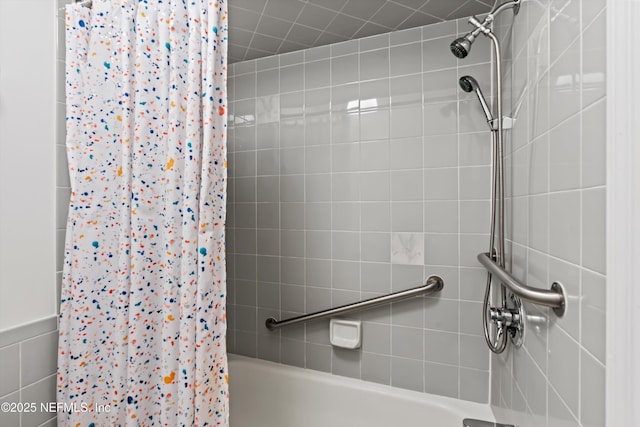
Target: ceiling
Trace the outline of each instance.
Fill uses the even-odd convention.
[[[489,12],[494,0],[229,0],[229,59],[231,63],[318,46],[390,32]]]

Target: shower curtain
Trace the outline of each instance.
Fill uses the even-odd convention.
[[[66,36],[67,153],[72,187],[65,248],[65,260],[61,296],[58,368],[58,426],[228,426],[228,385],[226,351],[226,294],[224,227],[226,211],[226,101],[227,6],[225,0],[94,0],[91,8],[80,5],[67,5]]]

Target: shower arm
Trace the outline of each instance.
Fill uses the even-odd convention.
[[[517,14],[519,11],[521,0],[516,0],[508,1],[499,5],[498,4],[500,0],[497,0],[493,8],[489,14],[493,17],[499,14],[503,11],[509,8],[514,8],[514,14]]]
[[[487,36],[490,31],[487,27],[492,24],[496,16],[508,9],[514,9],[514,15],[518,14],[520,6],[521,0],[512,0],[498,5],[499,0],[494,4],[494,7],[485,17],[482,22],[478,21],[475,16],[470,17],[468,22],[475,26],[477,30],[479,30]]]
[[[492,25],[497,15],[510,8],[514,10],[514,15],[516,15],[519,11],[521,0],[512,0],[498,5],[498,0],[495,4],[491,12],[488,13],[481,22],[477,17],[472,16],[468,19],[468,23],[472,24],[476,28],[469,33],[464,37],[470,37],[469,41],[472,43],[475,38],[481,33],[488,37],[492,37],[493,33],[489,27]]]

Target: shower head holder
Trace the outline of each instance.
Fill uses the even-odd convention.
[[[502,127],[503,130],[509,130],[513,128],[515,124],[516,120],[515,118],[507,117],[508,116],[503,116]],[[490,128],[494,131],[498,131],[499,127],[497,119],[493,119],[489,121],[488,121]]]

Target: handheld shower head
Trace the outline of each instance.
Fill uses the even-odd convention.
[[[474,90],[479,90],[479,86],[477,82],[474,77],[468,76],[464,76],[459,79],[459,84],[462,90],[468,93],[472,92]]]
[[[468,93],[475,91],[481,105],[483,111],[486,117],[487,122],[491,124],[493,117],[487,103],[479,86],[477,81],[471,76],[467,76],[460,77],[459,82],[461,89]]]

